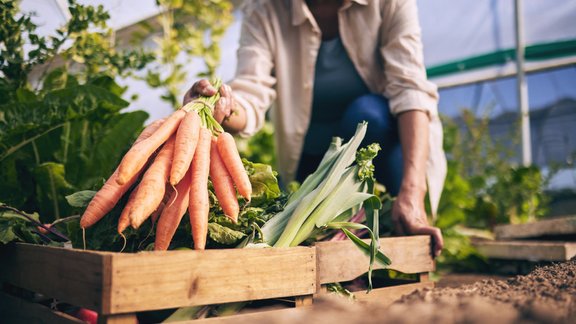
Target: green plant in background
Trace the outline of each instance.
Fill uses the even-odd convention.
[[[271,122],[267,121],[262,129],[252,136],[248,138],[240,138],[236,140],[238,148],[242,156],[251,161],[256,161],[273,166],[276,166],[276,159],[274,139],[273,137],[274,129]]]
[[[158,46],[156,53],[158,64],[147,71],[146,80],[151,87],[166,89],[162,97],[175,108],[179,107],[181,100],[181,90],[188,78],[185,66],[190,64],[193,58],[201,58],[205,64],[206,70],[197,76],[211,79],[215,76],[215,72],[220,60],[220,50],[219,43],[233,19],[232,11],[233,7],[231,1],[221,0],[206,0],[194,1],[172,0],[156,0],[162,13],[156,18],[161,30],[161,35],[154,40]],[[140,42],[151,34],[157,33],[158,27],[149,22],[140,23],[141,31],[135,34],[135,41]]]
[[[130,144],[148,116],[146,112],[138,111],[127,113],[120,112],[129,104],[121,97],[125,90],[112,79],[117,76],[125,76],[149,63],[154,57],[139,51],[118,51],[114,48],[110,29],[105,25],[109,15],[101,8],[81,5],[72,0],[68,1],[71,19],[49,37],[39,36],[29,14],[18,12],[17,1],[1,0],[0,53],[0,201],[21,210],[39,213],[40,221],[47,223],[71,214],[73,210],[64,199],[66,195],[79,190],[99,187],[111,173],[125,150]]]
[[[494,139],[489,134],[489,118],[477,118],[470,110],[463,110],[461,114],[461,126],[454,120],[444,117],[444,146],[448,159],[448,171],[442,196],[439,206],[436,224],[443,232],[445,239],[445,249],[442,256],[438,259],[439,268],[447,268],[458,270],[482,269],[487,263],[472,246],[470,240],[470,233],[489,237],[494,226],[498,224],[527,222],[545,214],[548,199],[544,192],[544,188],[547,181],[536,166],[524,167],[511,162],[514,155],[513,147],[517,142],[517,132],[513,129],[507,140],[513,139],[509,145],[504,145],[502,140]]]
[[[489,121],[488,117],[478,118],[469,110],[463,110],[461,115],[464,129],[456,130],[457,134],[455,144],[452,148],[447,148],[452,161],[457,161],[461,166],[455,170],[459,172],[460,176],[468,180],[472,194],[476,201],[475,206],[465,211],[471,216],[466,219],[467,226],[493,228],[496,224],[532,221],[546,213],[546,207],[547,199],[543,190],[550,176],[544,178],[537,166],[524,167],[512,161],[515,154],[513,147],[519,143],[517,127],[512,129],[506,139],[510,143],[505,145],[504,139],[495,139],[490,136],[489,129]],[[444,124],[451,124],[448,120]]]

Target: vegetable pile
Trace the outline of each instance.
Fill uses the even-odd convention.
[[[298,246],[310,239],[318,240],[320,235],[328,229],[340,229],[359,248],[371,257],[368,273],[369,285],[368,290],[372,289],[371,276],[373,263],[377,262],[385,266],[390,265],[391,261],[379,250],[378,240],[379,234],[379,213],[382,208],[382,204],[379,198],[374,193],[374,166],[372,162],[381,147],[376,143],[371,144],[364,148],[359,148],[367,130],[367,122],[359,123],[354,136],[346,144],[342,144],[342,138],[335,137],[316,171],[306,178],[299,189],[290,196],[283,210],[272,217],[261,229],[261,235],[264,243],[271,246],[280,247]],[[364,230],[370,234],[371,243],[367,244],[350,230]],[[356,215],[366,215],[366,226],[357,221]],[[390,201],[387,202],[386,210],[390,210]]]
[[[85,230],[98,222],[115,207],[126,193],[133,188],[117,222],[117,232],[121,235],[130,226],[137,230],[149,217],[156,223],[154,250],[167,250],[184,214],[188,209],[194,248],[200,250],[205,249],[208,232],[208,222],[210,209],[209,178],[220,205],[225,214],[233,223],[237,223],[240,210],[237,192],[246,202],[250,202],[252,191],[251,183],[238,152],[232,135],[224,131],[212,115],[212,108],[219,98],[218,93],[211,97],[200,97],[189,103],[166,118],[156,121],[143,130],[111,176],[94,196],[84,212],[80,221],[80,227]],[[222,83],[218,80],[214,84],[217,89]]]

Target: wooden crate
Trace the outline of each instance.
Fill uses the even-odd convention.
[[[488,240],[475,242],[474,245],[480,253],[490,258],[508,260],[523,260],[532,262],[551,261],[567,261],[576,256],[576,242],[552,241],[530,241],[512,240],[492,241]]]
[[[565,236],[576,235],[576,216],[572,216],[556,217],[535,222],[522,224],[509,224],[496,226],[494,231],[495,233],[496,239],[500,240],[521,239],[545,237]]]
[[[145,252],[135,254],[86,251],[22,244],[11,245],[0,250],[0,281],[54,298],[64,302],[94,310],[99,313],[99,321],[103,323],[136,323],[136,312],[199,305],[206,305],[276,298],[294,298],[296,306],[305,306],[313,303],[314,297],[322,294],[322,284],[351,280],[366,272],[369,259],[349,241],[339,242],[324,242],[312,247],[305,247],[262,249],[239,249],[191,251]],[[362,294],[363,300],[387,303],[403,294],[422,287],[432,287],[433,283],[427,281],[429,271],[434,270],[434,263],[430,255],[430,238],[426,236],[381,238],[381,250],[390,257],[394,263],[388,268],[406,273],[419,274],[419,283],[395,287],[380,288],[367,295]],[[25,322],[49,311],[47,307],[30,303],[5,294],[0,294],[0,313],[11,322]],[[53,318],[61,318],[50,322],[74,322],[73,318],[52,312]]]

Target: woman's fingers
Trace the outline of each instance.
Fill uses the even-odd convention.
[[[185,93],[183,100],[183,105],[184,105],[201,95],[204,96],[210,96],[214,95],[217,91],[210,83],[207,79],[203,79],[194,83],[190,89]]]
[[[210,83],[208,80],[204,79],[198,81],[192,86],[193,92],[196,96],[200,95],[205,96],[213,96],[217,91]]]
[[[431,250],[432,248],[431,254],[432,252],[433,257],[438,257],[441,253],[444,244],[442,235],[440,229],[432,226],[414,226],[410,231],[410,235],[430,235],[432,239],[432,245]]]
[[[217,122],[221,123],[231,116],[234,112],[236,103],[232,94],[231,87],[225,84],[222,85],[218,91],[207,79],[203,79],[194,83],[185,95],[183,101],[184,105],[193,100],[199,96],[212,96],[219,91],[221,96],[214,108],[213,115]]]
[[[214,110],[213,115],[217,122],[221,124],[224,119],[229,116],[229,112],[226,110],[228,109],[227,98],[223,97],[222,96],[216,104]]]
[[[215,119],[220,123],[221,123],[230,117],[234,112],[235,102],[230,85],[223,84],[220,88],[220,93],[221,97],[216,105],[215,109],[214,114]]]

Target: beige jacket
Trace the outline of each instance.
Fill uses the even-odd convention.
[[[244,18],[241,32],[236,76],[230,83],[238,103],[247,110],[247,125],[241,135],[249,136],[261,128],[265,121],[265,113],[272,105],[271,116],[275,131],[275,139],[281,176],[287,181],[294,179],[305,136],[311,116],[312,94],[316,58],[321,42],[321,32],[304,0],[252,0],[243,9]],[[436,86],[427,80],[424,67],[416,0],[348,0],[339,12],[340,37],[358,72],[372,92],[382,94],[389,99],[391,110],[395,115],[408,110],[425,110],[430,118],[430,151],[427,169],[427,177],[431,206],[436,210],[442,189],[446,172],[446,161],[442,146],[442,128],[438,117],[437,106],[438,95]]]

